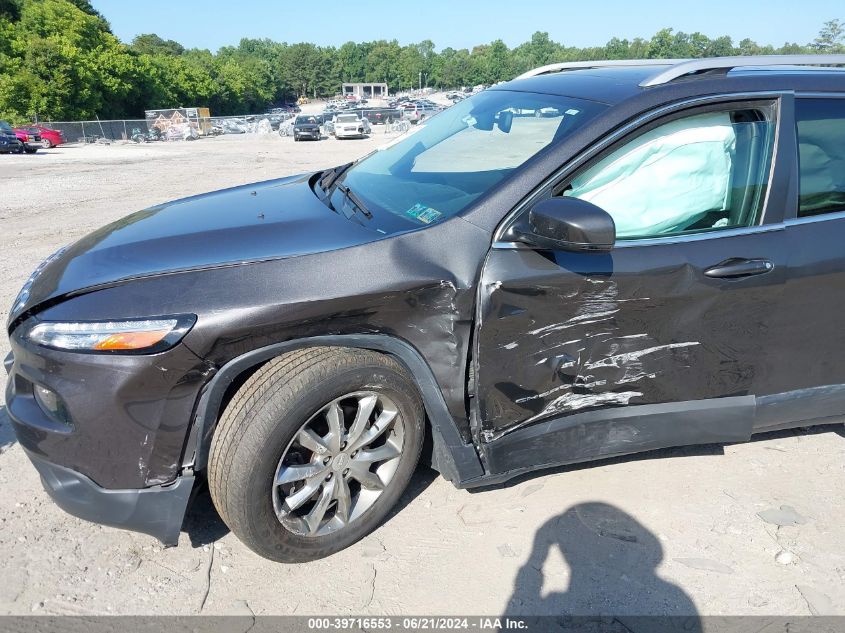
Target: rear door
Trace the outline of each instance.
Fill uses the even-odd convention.
[[[795,101],[798,186],[794,214],[788,214],[786,221],[789,248],[788,277],[783,307],[776,325],[781,339],[780,353],[771,366],[773,385],[769,395],[761,399],[757,425],[764,428],[787,426],[796,422],[845,414],[845,364],[842,360],[842,352],[845,348],[845,328],[842,315],[845,308],[845,94],[821,96],[799,96]]]
[[[790,97],[715,103],[680,110],[644,123],[573,173],[552,184],[543,195],[569,195],[588,200],[610,212],[617,224],[617,243],[609,254],[539,250],[512,243],[495,243],[483,269],[476,340],[476,387],[479,438],[494,473],[674,445],[747,439],[752,431],[756,393],[766,388],[771,339],[770,321],[779,308],[785,276],[783,211],[788,168],[775,158],[781,119]]]

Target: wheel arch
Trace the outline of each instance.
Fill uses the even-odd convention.
[[[432,466],[455,485],[484,475],[484,469],[474,445],[464,443],[449,411],[433,373],[421,354],[410,344],[395,337],[381,334],[350,335],[320,336],[291,340],[252,350],[227,362],[204,388],[198,402],[185,450],[183,465],[197,471],[206,470],[211,440],[228,394],[264,363],[284,353],[307,347],[328,346],[367,349],[390,355],[408,370],[422,396],[432,440]]]

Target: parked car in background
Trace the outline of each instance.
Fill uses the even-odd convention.
[[[4,122],[0,121],[0,153],[23,153],[23,145],[17,137],[11,127],[7,128],[3,126]]]
[[[381,124],[392,123],[402,118],[402,111],[397,108],[366,108],[359,111],[362,116],[368,119],[369,122],[373,124]]]
[[[275,113],[271,112],[263,116],[269,121],[272,130],[278,130],[279,126],[285,121],[292,117],[292,113],[287,112],[281,113]]]
[[[221,119],[212,119],[212,126],[221,128],[223,134],[245,134],[248,130],[248,125],[247,121],[241,118],[221,118]]]
[[[67,143],[67,140],[63,132],[39,125],[32,125],[30,126],[21,126],[15,130],[21,130],[30,135],[38,135],[41,139],[42,147],[47,149]]]
[[[411,100],[407,95],[404,95],[399,97],[394,98],[388,101],[388,107],[393,108],[399,108],[402,104],[407,102]]]
[[[404,115],[413,125],[440,112],[443,108],[432,103],[424,103],[416,102],[414,103],[408,104],[408,107],[404,108]]]
[[[25,146],[8,122],[0,120],[0,137],[2,137],[3,141],[0,145],[0,150],[4,153],[23,153],[25,150]]]
[[[322,138],[321,129],[321,117],[318,115],[298,115],[295,120],[293,130],[294,141],[299,141],[304,139],[319,140]]]
[[[363,138],[371,133],[370,124],[366,118],[360,118],[353,112],[348,114],[340,114],[336,116],[333,122],[333,131],[334,135],[337,139],[356,138]]]
[[[24,151],[29,154],[36,153],[41,147],[41,137],[37,130],[33,133],[28,133],[20,128],[14,128],[13,131],[18,139],[23,145]]]

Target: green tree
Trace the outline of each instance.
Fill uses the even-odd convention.
[[[838,52],[844,50],[845,38],[845,23],[837,19],[826,21],[818,35],[810,46],[820,52],[829,53]]]
[[[627,59],[631,58],[631,45],[627,39],[620,39],[614,36],[605,46],[606,59]]]
[[[366,60],[368,52],[366,46],[350,41],[343,44],[337,51],[337,55],[339,68],[339,72],[342,82],[362,82],[365,75]]]
[[[127,49],[111,34],[107,23],[95,13],[84,10],[68,0],[24,0],[20,6],[19,21],[14,25],[5,60],[0,63],[0,114],[16,120],[25,120],[35,115],[57,119],[92,117],[96,115],[107,117],[122,113],[131,103],[137,75],[137,65]]]
[[[158,54],[165,55],[181,55],[185,49],[181,44],[172,40],[164,40],[156,34],[142,34],[135,37],[130,45],[130,49],[136,53],[154,55]]]
[[[20,16],[20,0],[0,0],[0,19],[6,18],[5,19],[13,21],[17,21]]]
[[[486,74],[485,83],[495,83],[511,79],[513,75],[509,49],[501,39],[497,39],[491,43],[488,51],[486,63]]]
[[[651,39],[648,46],[648,58],[657,59],[662,59],[671,58],[675,44],[675,39],[673,35],[673,29],[669,28],[664,28],[657,32]]]
[[[425,60],[416,46],[410,45],[402,48],[399,55],[399,60],[398,86],[404,86],[405,88],[416,87],[422,82],[422,76],[424,72],[427,76],[429,71]]]
[[[710,41],[710,43],[706,51],[706,57],[727,56],[732,56],[736,52],[734,48],[732,39],[728,36],[722,36]]]
[[[367,55],[364,81],[375,82],[385,82],[390,86],[395,86],[399,77],[399,61],[401,53],[401,48],[396,40],[388,41],[381,40],[373,43]]]

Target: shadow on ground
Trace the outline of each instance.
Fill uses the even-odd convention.
[[[196,548],[211,544],[228,534],[230,530],[220,517],[212,501],[206,480],[202,478],[198,478],[182,527],[182,531],[188,534],[192,547]]]
[[[663,549],[657,537],[630,515],[616,507],[605,503],[592,502],[578,504],[546,522],[536,533],[531,554],[517,575],[505,616],[555,616],[555,628],[583,631],[624,632],[640,631],[657,632],[668,631],[701,632],[702,628],[696,607],[689,596],[679,587],[658,577],[656,569],[663,559]],[[558,550],[569,569],[568,577],[557,578],[546,562]],[[544,591],[544,587],[566,587],[565,591]]]

